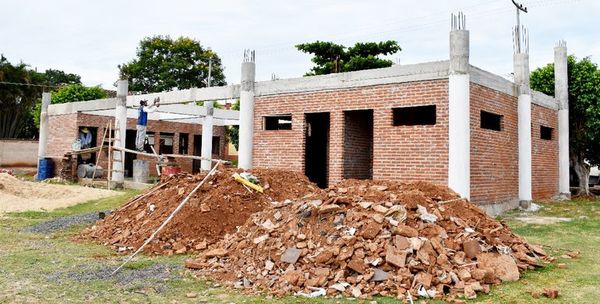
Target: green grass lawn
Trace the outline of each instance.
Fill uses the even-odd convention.
[[[138,192],[128,191],[117,197],[103,199],[49,212],[25,212],[0,215],[0,303],[226,303],[262,303],[266,301],[282,303],[356,303],[357,301],[338,299],[321,299],[311,300],[294,297],[279,299],[244,295],[236,291],[224,289],[215,282],[199,281],[189,275],[182,266],[187,256],[158,257],[140,256],[114,277],[107,276],[126,258],[105,247],[87,242],[73,241],[73,237],[82,229],[81,225],[48,235],[36,234],[22,232],[23,227],[60,217],[116,208]],[[526,273],[520,281],[494,287],[489,295],[480,295],[473,303],[589,303],[600,301],[600,228],[600,201],[573,201],[567,202],[544,204],[544,208],[534,215],[573,218],[571,222],[548,225],[528,225],[515,220],[519,213],[515,212],[504,215],[503,219],[519,234],[527,238],[531,242],[545,245],[546,251],[558,257],[558,262],[567,264],[568,268],[560,269],[553,264],[539,270]],[[555,300],[531,297],[531,292],[541,292],[544,287],[554,287],[560,291],[560,297]],[[581,250],[581,257],[574,259],[560,258],[566,250]],[[377,303],[396,303],[393,299],[376,298]]]

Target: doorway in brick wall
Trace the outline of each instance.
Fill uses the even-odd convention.
[[[133,160],[137,159],[137,155],[133,153],[125,153],[125,157],[124,168],[125,171],[124,176],[128,177],[132,177],[133,175]],[[126,130],[126,140],[125,147],[128,149],[135,150],[136,148],[136,141],[137,131],[135,130]]]
[[[193,155],[197,156],[201,156],[202,139],[202,135],[194,135],[194,144]],[[195,174],[200,172],[201,165],[201,161],[199,160],[194,159],[192,163],[192,173]]]
[[[351,111],[344,111],[343,163],[343,179],[372,179],[373,159],[373,110],[355,110]]]
[[[305,133],[305,174],[312,182],[316,183],[319,187],[324,188],[328,187],[328,171],[329,149],[330,117],[330,113],[313,113],[305,114],[306,128]]]

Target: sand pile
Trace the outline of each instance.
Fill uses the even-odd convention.
[[[273,202],[289,198],[295,199],[322,191],[311,183],[302,174],[277,170],[266,170],[256,169],[251,172],[260,179],[260,183],[265,190],[262,194],[250,190],[234,180],[231,176],[238,170],[219,168],[214,176],[201,187],[173,219],[144,250],[148,253],[161,254],[177,254],[200,250],[221,239],[225,234],[235,232],[236,228],[244,223],[251,214],[262,210]],[[200,181],[204,178],[204,175],[179,174],[171,177],[130,201],[94,226],[83,231],[83,237],[93,239],[101,243],[112,246],[116,250],[127,252],[138,248],[163,222]]]
[[[51,210],[66,207],[87,201],[97,199],[118,195],[118,192],[78,186],[64,185],[58,185],[43,183],[39,183],[24,181],[6,173],[0,173],[0,212],[15,212],[29,210]]]
[[[446,188],[424,183],[405,184],[389,182],[346,181],[336,187],[308,198],[280,203],[253,215],[237,232],[226,236],[223,240],[201,252],[200,257],[186,262],[188,268],[196,269],[199,276],[206,276],[225,282],[231,286],[249,291],[266,291],[279,296],[294,294],[314,296],[339,294],[361,298],[377,295],[393,296],[403,300],[420,297],[450,299],[463,295],[473,299],[478,291],[489,292],[491,285],[519,279],[519,271],[538,266],[545,253],[540,247],[530,245],[522,238],[512,233],[506,225],[489,217],[482,210],[458,197]]]

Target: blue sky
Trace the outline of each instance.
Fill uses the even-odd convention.
[[[143,1],[107,0],[99,1],[65,0],[43,1],[3,0],[0,22],[0,51],[12,62],[22,61],[41,70],[52,68],[80,74],[85,85],[100,85],[110,89],[118,75],[117,66],[134,58],[139,39],[151,35],[190,36],[216,51],[222,57],[228,83],[239,83],[241,63],[244,48],[256,49],[257,60],[257,80],[268,80],[274,72],[279,78],[301,77],[311,66],[310,57],[294,49],[295,44],[319,40],[333,41],[349,45],[358,42],[393,39],[398,41],[404,50],[389,57],[396,62],[405,64],[448,59],[449,13],[463,11],[467,16],[467,28],[471,33],[471,63],[505,77],[512,72],[512,39],[511,28],[516,23],[515,10],[510,0],[421,0],[417,1],[395,0],[360,1],[356,0],[309,0],[299,1],[281,0],[161,1],[149,0]],[[564,39],[568,42],[569,53],[579,56],[591,56],[594,62],[600,63],[600,0],[521,0],[530,10],[520,20],[530,31],[530,61],[532,70],[553,60],[553,47],[557,40]]]

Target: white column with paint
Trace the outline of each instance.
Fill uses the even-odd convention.
[[[253,160],[253,144],[254,122],[255,82],[255,52],[247,50],[244,55],[244,60],[242,64],[242,74],[240,97],[239,131],[238,168],[247,169],[251,169]]]
[[[515,83],[518,89],[519,94],[518,99],[518,149],[519,189],[519,199],[521,206],[526,207],[532,200],[532,132],[531,103],[532,99],[529,86],[529,55],[525,52],[514,54],[514,75]]]
[[[452,29],[450,33],[450,53],[449,86],[448,90],[449,100],[449,145],[448,186],[463,197],[469,199],[470,197],[470,87],[469,64],[469,31],[465,30],[465,19],[464,14],[460,13],[452,16]]]
[[[115,112],[115,137],[114,146],[118,148],[125,148],[126,137],[127,115],[126,100],[128,93],[128,84],[127,80],[119,80],[117,83],[117,102]],[[124,182],[124,168],[125,152],[113,150],[112,177],[111,179],[117,187],[122,186]]]
[[[201,169],[207,171],[212,170],[212,163],[210,159],[212,159],[212,150],[213,128],[213,123],[214,101],[205,101],[204,106],[206,109],[206,115],[204,118],[202,126],[201,156],[206,159],[201,160]]]
[[[47,145],[49,129],[48,124],[48,107],[51,102],[51,93],[42,93],[42,102],[40,116],[39,138],[38,147],[38,171],[39,169],[39,160],[46,157]]]
[[[558,119],[558,134],[559,156],[559,195],[565,198],[570,198],[569,175],[570,177],[569,148],[569,113],[568,90],[568,75],[567,52],[566,41],[559,41],[554,50],[555,88],[555,97],[559,104]]]

